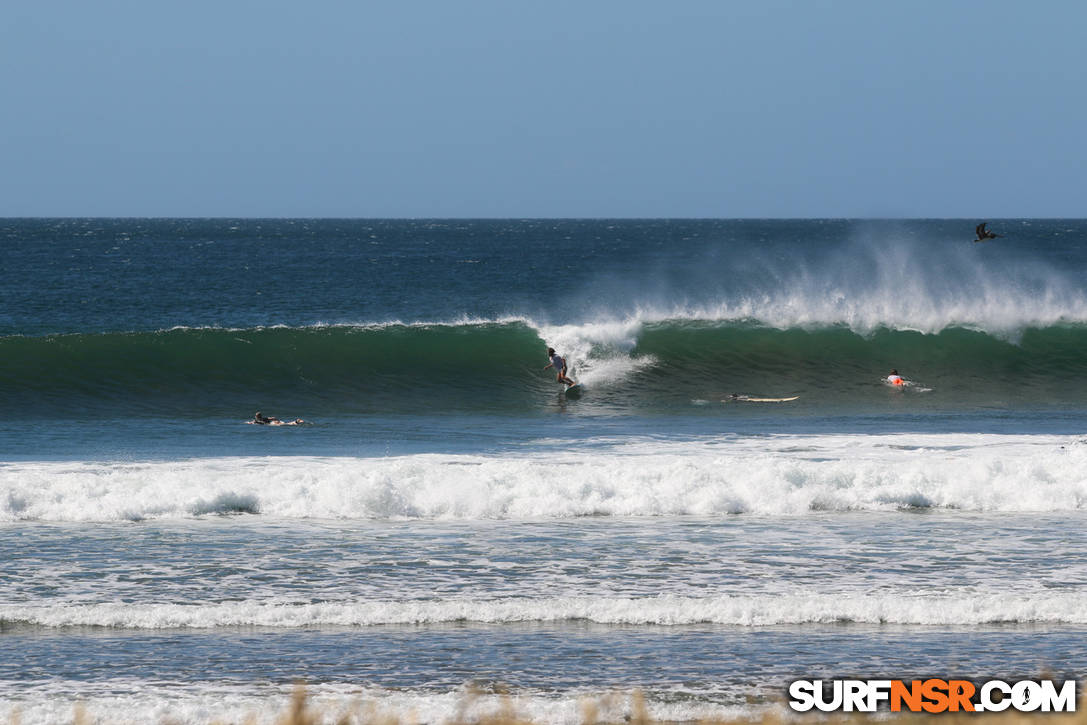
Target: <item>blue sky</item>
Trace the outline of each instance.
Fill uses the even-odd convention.
[[[41,0],[11,4],[0,27],[0,216],[649,217],[946,217],[1087,216],[1087,3],[984,0],[898,3],[852,0],[618,2],[423,1],[385,2],[190,0],[183,2]]]

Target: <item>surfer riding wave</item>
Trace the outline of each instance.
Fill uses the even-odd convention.
[[[546,352],[549,358],[549,363],[544,369],[554,368],[557,372],[556,380],[567,385],[569,388],[577,384],[567,376],[567,364],[563,357],[559,356],[554,349],[549,347]]]

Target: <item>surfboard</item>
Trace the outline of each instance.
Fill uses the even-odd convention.
[[[567,396],[572,397],[580,397],[582,390],[581,383],[575,383],[574,385],[570,386],[564,391]]]
[[[752,402],[769,403],[788,402],[796,400],[800,397],[798,396],[775,398],[756,397],[742,396],[738,396],[734,398],[723,399],[722,402]]]

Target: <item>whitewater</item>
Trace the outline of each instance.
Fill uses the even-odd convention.
[[[0,520],[93,522],[136,521],[233,514],[293,519],[434,520],[526,520],[598,517],[710,516],[744,514],[800,516],[829,511],[888,511],[943,508],[964,511],[1081,511],[1087,508],[1087,438],[967,434],[802,436],[780,434],[680,442],[595,440],[591,447],[571,452],[562,441],[537,441],[531,454],[461,455],[422,454],[373,458],[313,457],[207,458],[162,462],[12,462],[0,467]]]

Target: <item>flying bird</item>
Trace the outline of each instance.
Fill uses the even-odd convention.
[[[973,242],[982,242],[1004,236],[1002,235],[996,234],[986,229],[987,222],[981,222],[976,228],[976,233],[977,237]]]

